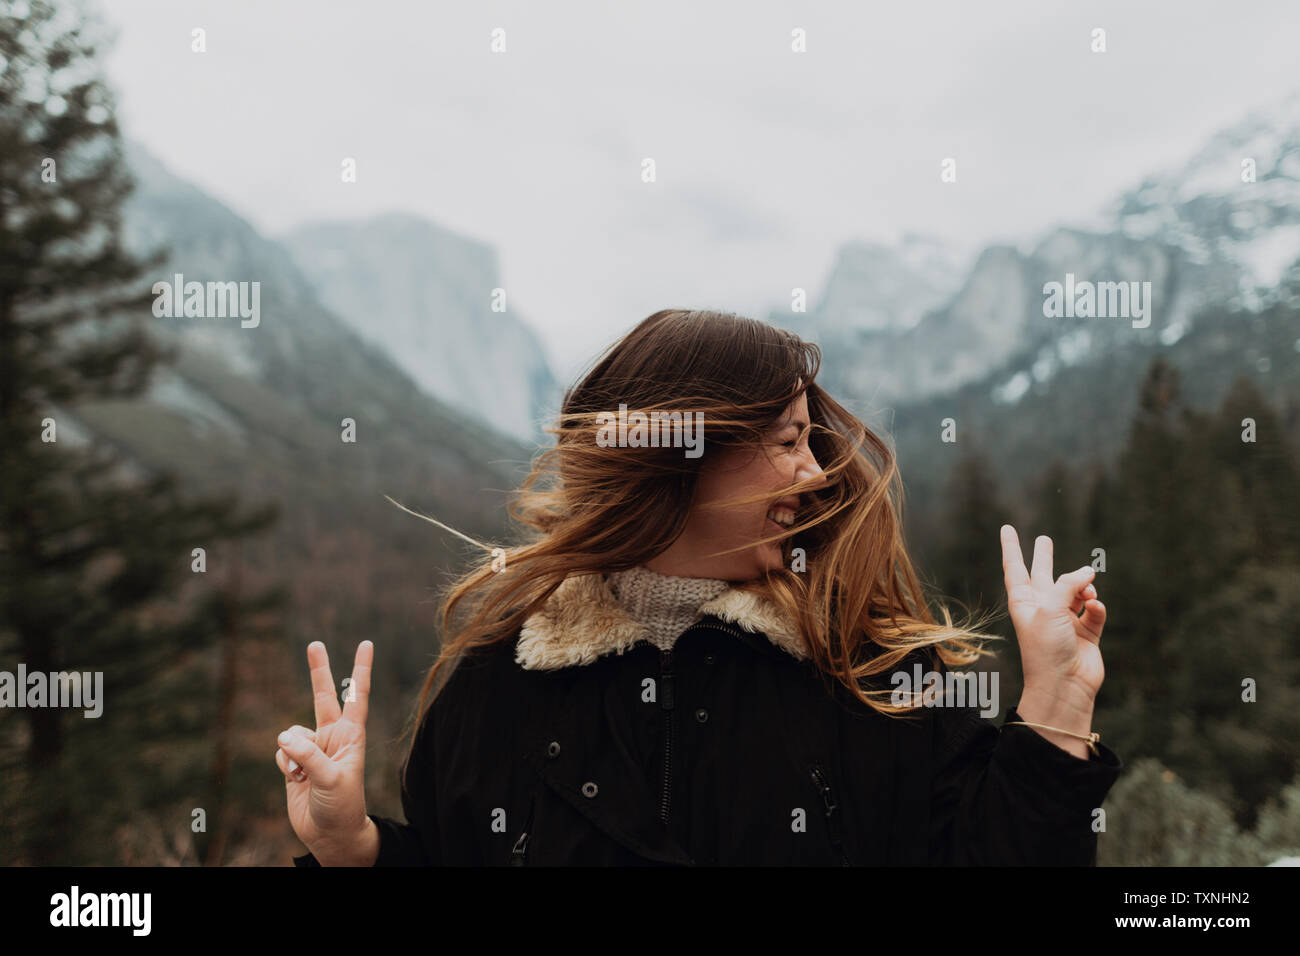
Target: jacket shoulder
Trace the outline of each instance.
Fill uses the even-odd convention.
[[[437,727],[436,736],[443,745],[454,740],[456,749],[462,749],[475,740],[483,742],[498,741],[514,736],[536,716],[537,709],[546,705],[553,689],[545,680],[539,682],[535,674],[522,668],[515,658],[517,633],[491,644],[467,649],[447,667],[451,668],[426,714],[426,721]]]
[[[490,644],[465,649],[449,666],[451,671],[444,682],[437,699],[454,698],[461,704],[467,703],[466,697],[488,692],[494,688],[498,691],[504,690],[503,683],[517,679],[521,669],[515,660],[516,646],[519,636],[517,632],[511,636]]]

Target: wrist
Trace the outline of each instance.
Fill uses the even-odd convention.
[[[1027,683],[1023,689],[1017,710],[1023,715],[1028,714],[1027,707],[1038,713],[1067,723],[1054,724],[1073,731],[1088,733],[1093,718],[1095,695],[1087,690],[1066,682],[1060,682],[1050,687],[1045,687],[1040,684]]]
[[[1092,731],[1093,713],[1093,699],[1088,695],[1049,694],[1027,686],[1016,709],[1021,719],[1034,723],[1046,725],[1064,733],[1037,727],[1029,727],[1062,749],[1082,759],[1088,759],[1090,752],[1086,741],[1070,734],[1087,735]]]
[[[373,866],[378,858],[380,842],[379,831],[373,820],[367,815],[360,830],[350,837],[331,841],[319,849],[312,849],[313,854],[322,866],[349,866],[366,867]]]

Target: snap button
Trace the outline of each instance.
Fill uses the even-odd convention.
[[[593,782],[589,781],[584,783],[581,789],[584,796],[591,798],[595,797],[598,791],[598,786]]]
[[[703,723],[708,720],[708,713],[706,709],[700,708],[694,713],[698,722]]]
[[[553,759],[557,757],[560,751],[560,744],[556,741],[551,741],[547,748],[547,752],[548,758]]]
[[[707,664],[712,664],[714,661],[714,656],[711,652],[705,654],[704,661]]]

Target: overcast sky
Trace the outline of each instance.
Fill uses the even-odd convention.
[[[660,307],[720,308],[763,317],[801,285],[815,301],[839,245],[851,239],[893,240],[905,230],[934,234],[968,252],[989,241],[1026,242],[1054,222],[1087,223],[1104,203],[1150,170],[1179,163],[1209,135],[1299,85],[1300,2],[1053,2],[718,2],[714,0],[337,3],[306,0],[114,0],[101,8],[118,37],[106,60],[125,132],[271,236],[306,221],[398,211],[420,215],[496,247],[511,308],[541,332],[562,380],[621,332]],[[358,183],[339,182],[344,156],[358,160]],[[939,181],[943,158],[957,159],[957,183]],[[1091,53],[1091,30],[1105,28],[1107,53]],[[193,28],[206,29],[206,53],[190,52]],[[645,156],[657,163],[657,183],[640,181]],[[807,53],[790,51],[795,28],[806,30]],[[491,53],[492,30],[505,30],[506,53]]]

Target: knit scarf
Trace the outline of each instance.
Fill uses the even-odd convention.
[[[648,629],[648,639],[663,651],[671,649],[678,637],[700,617],[699,607],[730,588],[728,581],[716,579],[669,576],[638,566],[627,570],[610,573],[607,578],[611,591],[625,610]]]

